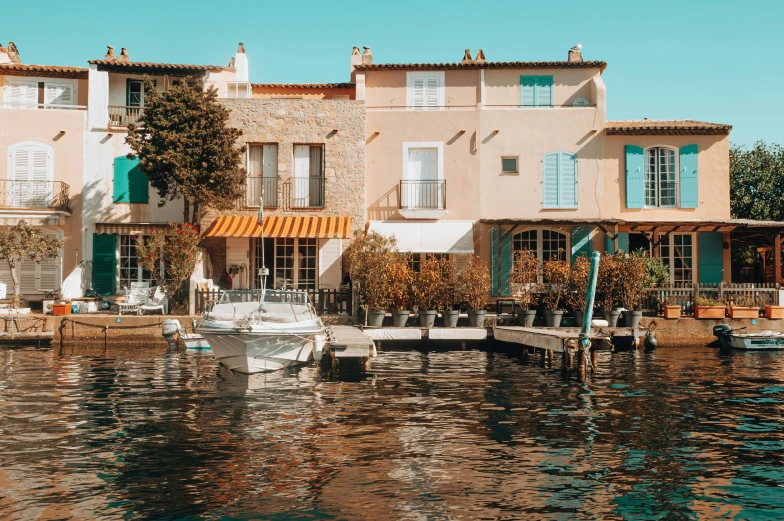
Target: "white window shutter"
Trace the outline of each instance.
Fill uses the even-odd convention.
[[[20,284],[20,292],[23,294],[31,294],[37,292],[37,264],[29,259],[23,259],[17,268]]]
[[[14,181],[26,181],[30,180],[31,161],[30,160],[30,147],[17,147],[13,153],[13,169],[11,173],[10,179]]]
[[[421,108],[425,106],[425,78],[415,78],[412,82],[413,95],[412,96],[413,107]]]
[[[439,81],[437,77],[428,77],[426,80],[426,88],[425,101],[424,105],[428,107],[434,108],[438,108],[438,99]]]
[[[38,98],[38,82],[14,82],[9,85],[8,90],[10,97],[9,101],[13,103],[28,107],[33,107],[37,106]]]
[[[53,83],[46,83],[45,86],[44,99],[45,105],[64,105],[69,106],[74,104],[73,85],[69,84]]]
[[[39,269],[38,289],[40,292],[47,291],[54,291],[58,289],[58,267],[53,259],[46,259],[41,261],[38,267]]]

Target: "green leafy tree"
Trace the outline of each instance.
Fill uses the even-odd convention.
[[[128,158],[138,157],[140,167],[162,199],[161,204],[181,197],[184,202],[184,222],[197,223],[200,205],[208,205],[219,210],[230,209],[244,192],[245,171],[242,164],[245,148],[236,146],[241,130],[227,127],[229,111],[217,101],[217,92],[213,87],[206,91],[183,82],[164,92],[157,91],[151,80],[145,79],[145,110],[138,123],[129,125],[126,141],[134,152]]]
[[[768,145],[764,141],[760,141],[750,148],[734,145],[730,149],[730,176],[732,217],[760,220],[784,220],[784,148],[777,144]]]
[[[12,307],[20,307],[20,284],[17,269],[24,258],[39,264],[44,259],[57,259],[63,246],[63,241],[55,237],[47,236],[38,229],[30,226],[26,221],[22,220],[13,226],[0,226],[0,261],[7,262],[12,279],[14,292],[12,299]]]

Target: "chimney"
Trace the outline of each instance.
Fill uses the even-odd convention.
[[[249,66],[247,57],[243,43],[240,41],[234,60],[234,67],[236,72],[235,81],[240,82],[249,82]]]
[[[108,47],[106,55],[104,57],[104,61],[115,61],[114,47],[112,46],[106,46]]]
[[[127,63],[130,62],[129,56],[126,48],[122,47],[121,49],[121,53],[117,60],[119,62]]]
[[[479,50],[474,61],[478,63],[486,63],[486,59],[482,49],[479,49]]]
[[[9,41],[7,49],[7,54],[9,59],[12,63],[19,64],[21,63],[19,56],[18,50],[13,41]]]
[[[364,48],[363,46],[364,51],[361,57],[362,59],[362,65],[372,65],[373,61],[373,58],[372,53],[370,47],[365,46]]]
[[[583,60],[580,48],[582,46],[575,46],[569,50],[568,58],[568,62],[582,62]]]
[[[351,53],[350,62],[350,72],[353,77],[356,66],[361,65],[362,61],[361,53],[358,46],[354,46]]]
[[[464,57],[462,59],[461,63],[464,64],[469,64],[473,62],[473,60],[471,56],[470,49],[466,48],[464,53]]]

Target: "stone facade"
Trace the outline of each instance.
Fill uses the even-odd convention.
[[[343,100],[269,99],[220,99],[221,103],[231,110],[229,126],[241,129],[243,133],[240,139],[243,143],[278,144],[279,204],[277,208],[265,209],[265,215],[343,216],[352,218],[352,232],[364,229],[366,220],[365,185],[365,106],[363,102]],[[323,208],[311,208],[295,209],[289,204],[291,196],[290,184],[294,174],[294,144],[324,144],[325,199]],[[219,212],[224,215],[255,215],[258,210],[239,206],[236,210]],[[201,222],[203,229],[209,226],[219,213],[208,208],[204,213]]]

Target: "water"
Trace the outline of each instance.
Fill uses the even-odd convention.
[[[596,377],[585,385],[563,379],[559,372],[521,361],[511,353],[484,351],[383,351],[374,362],[374,375],[356,382],[332,381],[314,366],[272,375],[236,376],[220,371],[210,356],[197,357],[140,347],[132,349],[0,350],[0,519],[148,519],[152,520],[309,519],[541,519],[545,520],[654,519],[784,519],[784,353],[735,353],[726,357],[709,348],[663,348],[654,353],[600,353]]]

